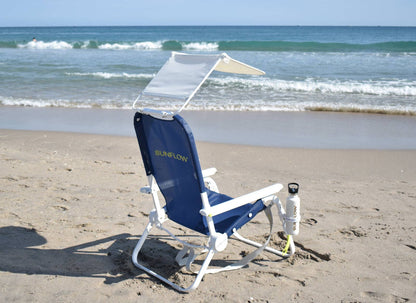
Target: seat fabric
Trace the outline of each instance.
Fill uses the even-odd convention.
[[[159,119],[146,114],[136,113],[134,121],[135,129],[147,175],[153,175],[166,201],[165,209],[169,218],[173,221],[203,234],[209,234],[206,219],[199,212],[202,208],[202,202],[201,193],[207,192],[209,202],[211,206],[219,204],[231,199],[229,196],[211,191],[205,187],[201,169],[192,132],[185,120],[180,115],[175,115],[172,120]],[[256,214],[265,208],[261,200],[245,205],[214,217],[216,232],[232,234],[234,229],[238,229],[253,218]]]

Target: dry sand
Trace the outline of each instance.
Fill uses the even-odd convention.
[[[261,255],[245,269],[206,276],[197,290],[189,294],[179,293],[137,269],[130,263],[130,254],[147,221],[151,205],[150,197],[139,194],[139,188],[147,184],[136,138],[64,133],[0,130],[0,302],[213,302],[403,302],[416,301],[416,150],[403,151],[286,149],[206,143],[198,143],[202,167],[215,167],[219,170],[215,178],[221,191],[232,196],[237,196],[276,182],[285,184],[294,180],[301,184],[302,218],[300,235],[294,239],[298,247],[296,255],[286,260],[267,253]],[[267,220],[260,216],[244,232],[260,242],[268,232]],[[233,240],[224,254],[218,256],[227,261],[237,258],[247,247]],[[189,282],[192,276],[177,268],[166,266],[165,273],[178,281]],[[163,243],[150,241],[145,251],[157,250]],[[167,249],[167,258],[174,258],[177,247]],[[281,239],[275,234],[272,243],[281,246]],[[282,192],[279,197],[285,200],[286,193]]]

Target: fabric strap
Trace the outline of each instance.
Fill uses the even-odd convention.
[[[270,230],[269,235],[266,241],[263,245],[244,257],[240,260],[225,267],[221,268],[215,268],[207,269],[205,273],[215,273],[239,269],[247,265],[251,261],[257,257],[266,248],[270,241],[272,235],[273,229],[273,218],[271,210],[273,203],[263,209],[269,221],[270,226]],[[178,254],[175,259],[179,266],[183,266],[186,265],[187,270],[196,274],[200,271],[194,271],[190,268],[193,262],[197,256],[193,247],[185,246]],[[205,250],[200,253],[207,252]]]

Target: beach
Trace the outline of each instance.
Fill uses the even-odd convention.
[[[297,148],[205,142],[196,138],[202,168],[215,167],[219,170],[215,178],[221,192],[235,197],[275,183],[299,182],[300,186],[301,216],[300,234],[295,239],[297,253],[287,260],[264,252],[242,270],[206,275],[197,290],[188,294],[179,293],[134,267],[130,260],[132,249],[145,227],[152,204],[150,198],[138,192],[147,182],[136,138],[128,135],[90,134],[66,131],[1,129],[0,134],[1,207],[0,246],[0,294],[3,302],[72,302],[76,301],[115,302],[259,302],[403,302],[415,300],[416,262],[416,150],[391,148]],[[267,218],[259,215],[242,231],[252,239],[262,241],[268,232]],[[216,260],[233,261],[250,248],[237,241],[231,241],[226,251],[215,256]],[[189,283],[193,277],[185,269],[166,267],[166,274],[177,281]],[[272,245],[281,246],[282,241],[277,232],[281,227],[276,215],[275,233],[272,238]],[[166,263],[174,260],[178,246],[170,247],[170,243],[162,246],[168,250]],[[145,251],[158,250],[161,244],[151,240]],[[277,195],[282,201],[287,197],[285,189]]]
[[[0,27],[0,302],[355,302],[410,302],[416,300],[416,61],[416,27],[358,26],[47,26],[43,27]],[[285,202],[288,182],[300,183],[301,215],[300,234],[294,238],[297,253],[286,259],[264,252],[241,270],[206,275],[197,290],[188,294],[180,293],[138,269],[131,262],[132,252],[148,221],[152,205],[151,197],[140,193],[140,188],[148,184],[133,126],[132,102],[140,95],[137,107],[176,112],[186,100],[144,95],[145,89],[171,55],[172,51],[215,55],[226,52],[230,57],[265,71],[263,76],[236,75],[213,71],[181,115],[190,124],[197,144],[202,168],[217,167],[215,178],[221,193],[237,197],[276,183],[284,184],[278,198]],[[182,248],[163,237],[159,240],[152,236],[146,243],[140,256],[163,275],[184,286],[190,285],[194,275],[174,264],[176,254]],[[215,267],[228,264],[248,254],[253,248],[231,239],[226,250],[216,255],[212,263]],[[259,214],[240,233],[257,242],[265,241],[270,230],[265,214]],[[286,244],[277,212],[270,245],[281,249]],[[195,234],[172,223],[172,230],[192,239]]]

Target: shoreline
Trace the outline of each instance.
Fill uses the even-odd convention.
[[[194,111],[188,110],[180,114],[188,121],[197,141],[236,144],[290,148],[339,149],[353,149],[412,150],[416,149],[416,118],[412,116],[388,115],[361,113],[325,112],[258,112]],[[58,108],[44,108],[0,106],[0,128],[5,129],[35,130],[99,134],[126,136],[135,136],[132,123],[135,110],[113,109],[94,109]]]
[[[409,116],[416,116],[416,112],[412,111],[400,110],[391,110],[379,109],[375,109],[347,108],[339,107],[341,108],[335,108],[319,106],[314,106],[316,107],[306,107],[306,110],[309,111],[314,112],[314,111],[318,112],[351,113],[371,114],[388,115]]]

